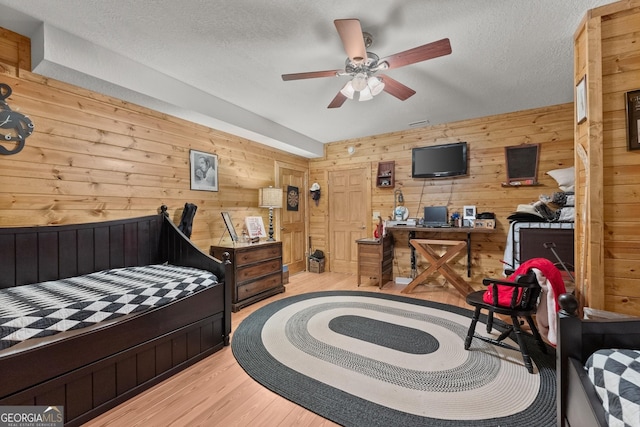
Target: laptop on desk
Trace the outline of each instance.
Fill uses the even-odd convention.
[[[429,228],[436,228],[449,227],[450,225],[448,219],[447,206],[429,206],[424,208],[423,226]]]

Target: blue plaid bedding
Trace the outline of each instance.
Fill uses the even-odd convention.
[[[217,277],[210,272],[193,268],[169,265],[165,264],[107,270],[67,279],[39,283],[0,290],[0,350],[13,346],[28,339],[48,336],[93,325],[99,322],[161,306],[194,293],[218,282]]]

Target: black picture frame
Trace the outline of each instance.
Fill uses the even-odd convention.
[[[228,212],[221,212],[222,218],[233,242],[238,242],[239,240],[238,236],[233,225],[232,221]]]
[[[211,191],[218,192],[218,159],[217,155],[195,150],[190,150],[190,190]]]
[[[628,143],[628,150],[640,150],[640,89],[632,91],[626,92],[625,96],[626,104],[627,133]]]
[[[505,147],[505,157],[507,176],[507,182],[510,183],[518,182],[524,185],[528,185],[537,184],[537,178],[539,159],[540,143],[533,143],[531,144],[523,144],[516,146],[511,146]]]

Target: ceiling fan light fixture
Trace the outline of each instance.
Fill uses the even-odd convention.
[[[373,99],[373,95],[371,91],[368,86],[365,86],[365,88],[363,90],[359,91],[359,96],[358,100],[361,101],[367,101]]]
[[[367,88],[367,75],[363,73],[357,73],[353,79],[351,80],[352,86],[355,91],[361,91]]]
[[[367,81],[367,85],[372,95],[375,96],[382,92],[384,88],[385,85],[382,79],[378,78],[380,77],[370,76]]]
[[[340,91],[343,95],[349,99],[353,100],[355,92],[355,89],[353,88],[352,81],[348,81]]]

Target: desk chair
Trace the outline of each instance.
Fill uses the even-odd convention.
[[[524,363],[529,373],[533,373],[533,368],[531,360],[520,326],[520,317],[526,319],[534,337],[543,353],[547,353],[547,348],[538,330],[532,317],[536,312],[538,300],[541,290],[535,274],[531,268],[527,274],[518,276],[514,281],[487,278],[483,280],[483,285],[492,287],[492,302],[488,303],[483,300],[485,290],[475,291],[468,294],[465,302],[475,307],[470,327],[465,342],[464,349],[468,351],[474,337],[489,343],[518,351],[522,354]],[[482,309],[488,310],[487,333],[492,333],[494,313],[510,316],[512,323],[496,339],[475,335],[475,329]],[[515,333],[519,348],[502,342],[513,330]],[[503,296],[500,298],[510,297],[508,303],[499,304],[498,299],[499,294]],[[502,292],[497,291],[499,285]]]

